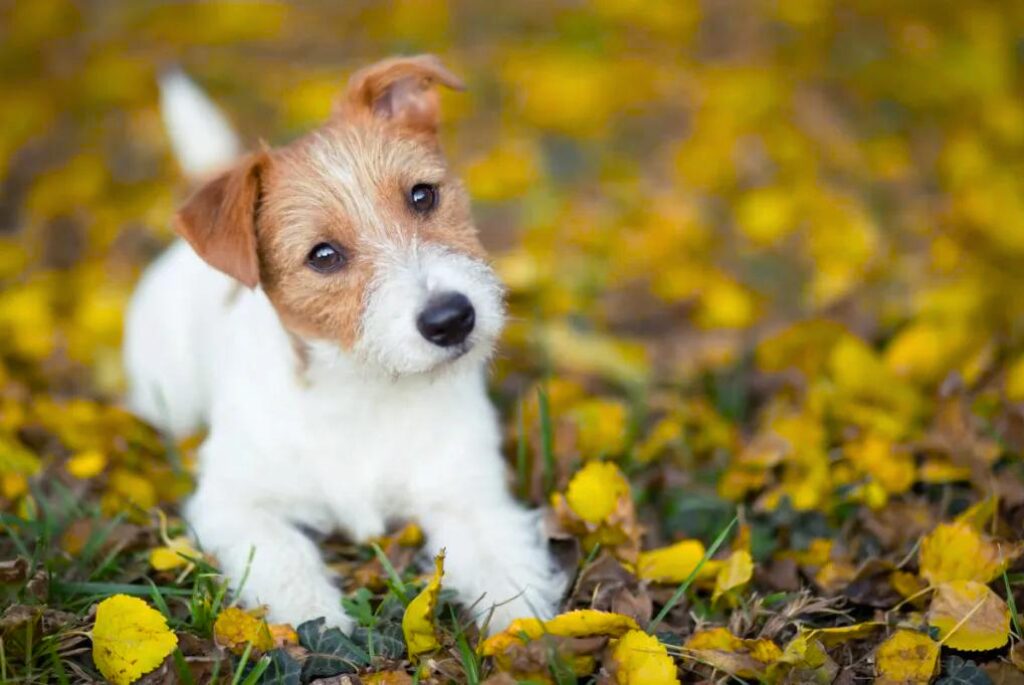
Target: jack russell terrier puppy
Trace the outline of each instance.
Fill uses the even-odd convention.
[[[438,143],[438,84],[459,90],[463,84],[432,56],[387,59],[353,75],[325,125],[287,145],[240,156],[236,136],[207,97],[180,72],[162,79],[162,106],[170,137],[186,172],[207,179],[176,214],[174,228],[181,237],[145,274],[130,305],[126,325],[125,356],[133,410],[172,436],[184,436],[206,425],[210,431],[200,450],[199,484],[184,513],[200,544],[215,555],[245,604],[268,606],[270,620],[295,624],[321,616],[347,631],[353,624],[340,607],[341,596],[306,529],[324,533],[340,528],[358,541],[383,534],[389,521],[416,520],[426,532],[428,554],[447,549],[445,582],[465,605],[485,608],[478,621],[498,631],[516,617],[552,615],[567,583],[549,553],[537,514],[519,506],[507,491],[498,420],[486,393],[485,369],[504,321],[503,290],[478,239],[466,190],[446,162]]]

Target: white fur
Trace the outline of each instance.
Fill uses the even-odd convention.
[[[299,529],[343,530],[359,541],[384,533],[389,522],[416,520],[426,532],[428,553],[447,549],[444,586],[454,589],[463,603],[481,609],[480,620],[494,607],[491,627],[501,629],[515,617],[552,614],[566,584],[552,562],[536,514],[522,509],[507,492],[498,420],[486,394],[485,366],[503,319],[501,289],[488,266],[433,244],[388,245],[368,294],[360,338],[351,353],[328,341],[304,340],[310,351],[305,369],[268,298],[260,289],[246,290],[202,262],[185,243],[178,242],[148,270],[133,299],[127,317],[125,358],[131,386],[130,405],[141,415],[176,436],[206,425],[211,429],[200,451],[199,485],[185,512],[202,547],[215,554],[236,590],[249,569],[240,593],[245,604],[269,604],[271,620],[294,623],[321,616],[346,629],[352,624],[340,607],[340,595],[314,543]],[[415,317],[430,295],[452,290],[464,292],[477,309],[477,325],[465,349],[451,350],[431,345],[416,332]]]

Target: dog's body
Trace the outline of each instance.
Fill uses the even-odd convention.
[[[436,96],[429,86],[454,79],[428,57],[388,61],[355,76],[335,121],[290,146],[245,159],[201,188],[180,213],[177,229],[187,239],[175,245],[146,273],[128,312],[125,353],[134,410],[175,436],[206,426],[211,430],[200,451],[200,484],[185,513],[202,546],[216,556],[247,604],[268,604],[272,620],[294,623],[325,615],[331,624],[349,628],[338,594],[314,544],[300,529],[343,530],[359,541],[382,534],[390,521],[415,520],[426,530],[428,552],[447,549],[445,582],[466,605],[495,609],[491,627],[503,627],[514,617],[551,614],[565,584],[552,564],[535,515],[520,508],[507,493],[497,419],[486,395],[485,367],[502,322],[501,290],[476,241],[464,193],[443,162],[435,141]],[[173,113],[168,125],[180,148],[189,145],[177,137]],[[185,164],[204,155],[178,150]]]

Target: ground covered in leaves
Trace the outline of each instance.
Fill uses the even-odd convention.
[[[0,601],[0,681],[6,682],[365,683],[860,683],[1024,683],[1020,604],[1024,597],[1024,159],[1024,14],[1019,3],[839,3],[832,0],[519,2],[181,3],[32,0],[0,8]],[[563,615],[544,623],[525,617],[508,631],[484,639],[444,589],[443,560],[416,564],[422,534],[411,524],[367,547],[326,539],[325,557],[341,574],[357,629],[349,637],[315,623],[281,627],[235,606],[215,563],[189,544],[177,507],[190,490],[197,440],[173,445],[119,408],[121,312],[141,269],[170,239],[169,218],[186,190],[168,150],[157,112],[154,76],[167,63],[179,62],[214,94],[251,140],[284,141],[322,120],[345,72],[389,53],[436,51],[471,86],[467,94],[445,95],[446,147],[471,188],[482,233],[510,290],[511,319],[495,369],[494,396],[507,422],[507,455],[518,495],[546,509],[554,547],[576,578]]]

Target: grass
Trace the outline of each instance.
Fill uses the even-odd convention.
[[[727,526],[720,531],[713,542],[706,550],[699,562],[678,587],[647,627],[647,632],[654,633],[664,619],[683,597],[707,562],[713,557],[732,531],[739,519],[737,514]]]

